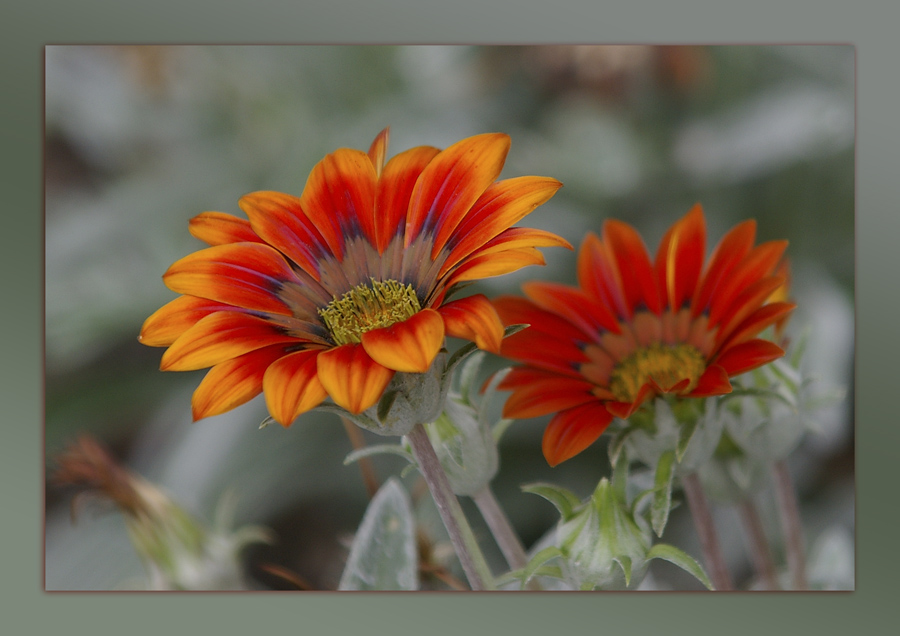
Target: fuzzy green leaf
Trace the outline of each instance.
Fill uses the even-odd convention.
[[[684,570],[695,577],[709,589],[714,590],[712,583],[699,563],[689,555],[679,549],[667,544],[655,544],[647,554],[648,560],[657,558],[670,562]]]
[[[409,461],[414,463],[414,458],[410,452],[405,449],[402,445],[396,444],[382,444],[380,445],[373,445],[353,451],[346,456],[344,460],[344,465],[348,465],[357,461],[362,458],[379,454],[394,454],[403,457]]]
[[[535,483],[522,486],[522,491],[538,495],[546,499],[556,507],[564,521],[572,517],[575,508],[580,505],[580,501],[576,495],[567,489],[552,484],[544,483]]]
[[[671,497],[674,473],[675,455],[672,451],[667,451],[660,456],[655,472],[653,498],[651,504],[651,522],[654,532],[661,538],[667,522],[671,508]]]

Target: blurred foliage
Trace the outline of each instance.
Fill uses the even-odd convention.
[[[347,555],[347,537],[358,525],[369,500],[358,467],[341,463],[352,447],[337,417],[321,414],[305,415],[290,430],[256,428],[266,415],[260,399],[230,413],[191,425],[189,399],[203,372],[166,374],[157,371],[160,352],[137,343],[141,321],[173,296],[159,280],[170,263],[201,246],[187,232],[187,220],[204,209],[237,212],[238,197],[264,188],[299,194],[314,163],[339,145],[365,149],[382,127],[391,126],[391,155],[418,144],[445,146],[468,135],[496,130],[511,134],[512,147],[503,176],[535,174],[557,177],[566,186],[526,224],[558,232],[577,246],[586,231],[600,231],[604,218],[615,217],[636,225],[653,251],[664,230],[699,200],[705,206],[711,245],[737,221],[754,216],[760,240],[788,237],[794,270],[793,295],[799,305],[791,327],[811,327],[809,359],[815,373],[847,389],[851,398],[828,413],[825,433],[807,440],[792,460],[811,533],[834,524],[853,532],[852,400],[855,156],[855,62],[851,46],[238,46],[51,46],[46,49],[46,453],[48,466],[65,443],[84,431],[104,440],[121,459],[167,489],[192,513],[208,517],[224,489],[233,488],[239,497],[237,521],[272,527],[277,544],[248,551],[248,572],[259,588],[295,589],[275,571],[294,572],[315,588],[335,589]],[[539,453],[544,420],[514,423],[503,439],[495,492],[528,546],[555,524],[554,514],[518,488],[524,482],[550,481],[585,497],[610,469],[602,443],[553,470]],[[61,494],[47,489],[47,587],[51,589],[108,589],[140,571],[123,545],[123,528],[106,513],[84,515],[72,526]],[[574,253],[547,250],[548,265],[477,284],[486,294],[515,293],[526,278],[574,282]],[[676,509],[665,540],[697,555],[689,530]],[[735,568],[747,567],[738,531],[724,545]],[[386,457],[373,460],[381,482],[402,468],[401,459]],[[661,588],[693,584],[657,576]]]

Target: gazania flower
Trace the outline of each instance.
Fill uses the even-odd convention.
[[[604,223],[602,239],[589,233],[580,248],[577,265],[578,287],[535,281],[522,286],[527,298],[501,297],[494,304],[506,324],[527,323],[530,327],[502,341],[502,355],[524,364],[513,369],[498,387],[513,390],[504,408],[505,417],[526,418],[555,413],[543,436],[543,453],[552,466],[572,457],[595,441],[615,417],[626,419],[647,400],[662,393],[687,399],[726,394],[733,390],[729,378],[772,361],[785,353],[771,341],[755,337],[765,328],[785,317],[795,306],[789,302],[768,300],[785,280],[774,272],[786,247],[786,241],[770,241],[754,247],[756,223],[750,219],[736,226],[722,239],[704,266],[707,227],[699,204],[667,231],[653,261],[636,229],[615,219]]]
[[[497,181],[511,142],[506,134],[484,134],[465,139],[444,150],[423,146],[404,151],[385,163],[388,130],[377,136],[367,153],[342,147],[315,165],[300,197],[274,192],[255,192],[238,201],[249,220],[218,212],[204,212],[190,221],[191,234],[211,245],[174,263],[162,277],[168,287],[181,295],[147,318],[139,339],[146,345],[168,347],[161,360],[162,370],[210,369],[193,395],[192,406],[194,420],[231,410],[263,391],[271,416],[284,426],[327,399],[356,415],[375,405],[396,373],[420,374],[428,371],[448,336],[472,340],[482,349],[498,352],[504,329],[493,307],[482,294],[447,301],[448,294],[461,283],[503,274],[531,264],[544,264],[537,246],[568,245],[564,240],[546,231],[510,227],[552,196],[562,184],[551,178],[528,176]]]

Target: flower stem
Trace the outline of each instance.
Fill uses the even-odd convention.
[[[407,436],[421,472],[428,486],[472,590],[494,589],[493,577],[464,514],[435,453],[434,449],[423,425],[417,424]]]
[[[784,536],[786,556],[789,569],[791,573],[794,590],[804,590],[808,588],[805,569],[805,551],[803,533],[798,504],[786,460],[782,459],[774,463],[773,468],[776,495],[779,505],[782,529]]]
[[[756,572],[767,590],[775,590],[779,589],[775,567],[761,520],[754,502],[748,497],[741,502],[739,507],[742,520],[748,535],[751,556]]]
[[[713,520],[702,486],[696,473],[691,473],[682,477],[682,482],[698,535],[706,564],[710,571],[710,576],[716,590],[722,591],[734,589],[731,580],[717,536]]]
[[[509,566],[513,570],[524,568],[527,563],[526,553],[518,537],[504,512],[500,507],[489,485],[473,496],[471,496],[493,535]]]

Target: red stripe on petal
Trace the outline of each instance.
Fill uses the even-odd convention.
[[[262,240],[252,229],[249,221],[234,216],[226,213],[210,211],[202,213],[189,220],[189,231],[192,236],[212,246],[240,242],[262,242]]]
[[[193,394],[192,403],[192,413],[194,421],[207,417],[224,413],[252,399],[262,391],[263,378],[266,370],[274,361],[284,355],[284,346],[273,346],[251,352],[216,365],[211,368]]]
[[[437,155],[422,172],[412,193],[406,227],[404,245],[408,247],[416,237],[423,233],[435,235],[432,258],[440,251],[458,225],[487,188],[499,176],[510,146],[509,136],[501,133],[488,133],[467,138],[452,145]]]
[[[321,352],[317,358],[317,368],[319,380],[334,402],[352,413],[358,414],[376,404],[380,398],[395,372],[377,363],[369,356],[361,345],[349,344]]]
[[[284,356],[272,363],[267,369],[263,378],[263,386],[267,407],[271,416],[284,427],[288,427],[301,414],[318,406],[328,395],[318,378],[317,361],[320,350],[307,350],[292,353]]]
[[[253,243],[237,243],[207,248],[186,256],[173,264],[163,276],[164,283],[175,292],[209,299],[244,308],[292,316],[291,310],[278,298],[278,292],[284,281],[297,281],[288,263],[280,253],[268,245]]]
[[[405,232],[407,213],[413,189],[421,173],[441,150],[428,146],[421,146],[403,152],[393,157],[385,166],[376,186],[375,221],[376,246],[379,253],[383,253],[394,237]]]
[[[268,191],[261,191],[246,195],[240,199],[239,204],[243,211],[247,214],[254,229],[265,241],[286,255],[315,279],[319,280],[319,262],[321,258],[332,253],[321,234],[302,209],[299,198],[283,193]]]
[[[437,309],[444,320],[446,335],[453,337],[462,338],[476,343],[479,348],[495,353],[499,353],[503,338],[504,330],[503,324],[495,308],[484,295],[478,294],[446,303]]]
[[[575,456],[587,448],[597,440],[610,424],[613,417],[600,402],[593,402],[562,411],[553,418],[545,430],[542,441],[542,447],[543,453],[549,465],[554,466]]]
[[[263,318],[244,313],[228,311],[220,311],[204,317],[183,333],[163,354],[160,365],[161,370],[176,371],[194,370],[209,367],[260,348],[281,343],[299,343],[297,338],[287,334],[281,329]]]
[[[721,353],[713,362],[723,368],[729,376],[735,376],[768,363],[783,356],[785,351],[777,345],[767,340],[755,339],[731,347]]]
[[[423,373],[428,370],[444,343],[444,320],[437,311],[425,308],[406,320],[387,327],[374,329],[362,334],[360,338],[362,346],[375,362],[389,369],[411,373]]]

